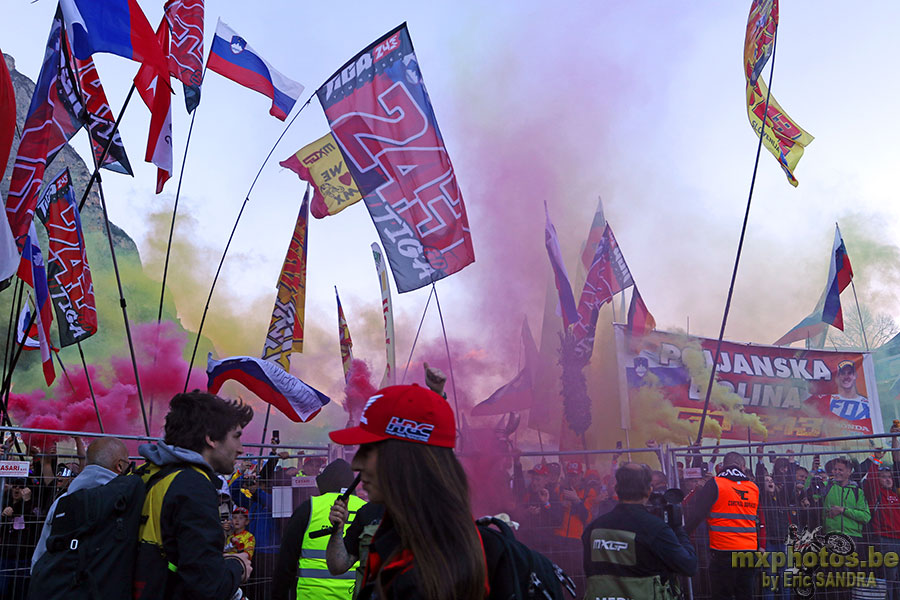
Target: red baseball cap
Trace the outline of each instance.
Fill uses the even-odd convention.
[[[574,475],[583,473],[583,465],[579,462],[572,461],[566,463],[566,473]]]
[[[330,432],[329,436],[333,442],[343,445],[355,445],[378,442],[389,439],[396,439],[434,446],[451,448],[455,447],[456,437],[455,419],[451,408],[445,399],[431,390],[413,384],[392,386],[381,389],[368,400],[362,412],[359,425],[349,428]]]

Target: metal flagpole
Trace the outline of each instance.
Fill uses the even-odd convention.
[[[80,342],[77,342],[77,348],[78,348],[81,360],[83,366],[88,387],[90,392],[101,433],[104,433],[103,426],[95,394],[93,388],[88,367],[86,361]]]
[[[411,347],[408,359],[401,382],[401,384],[405,382],[414,349],[416,345],[431,299],[434,294],[434,288],[432,288],[426,303],[413,343]]]
[[[449,348],[449,345],[439,300],[434,280],[432,283],[432,287],[440,319],[448,360],[450,375],[453,390],[455,413],[456,411],[457,429],[460,434],[462,430],[460,419],[460,414],[458,404],[458,396],[455,383],[455,378],[453,374],[452,360]]]
[[[866,353],[870,351],[869,345],[868,343],[863,320],[860,307],[858,300],[854,282],[853,282],[851,278],[851,285],[858,313],[859,320],[860,322],[860,326],[864,341],[866,350]]]
[[[261,165],[246,194],[224,249],[219,264],[215,273],[208,297],[201,317],[185,381],[184,390],[186,392],[199,344],[202,331],[216,284],[239,222],[246,206],[249,201],[251,193],[265,166],[283,137],[299,115],[311,102],[316,92],[314,92],[289,122],[277,139]]]
[[[732,275],[713,361],[706,391],[704,406],[697,434],[696,445],[701,444],[704,427],[709,407],[712,389],[715,384],[715,376],[720,356],[722,343],[733,294],[739,263],[747,227],[759,161],[768,113],[774,69],[777,40],[777,27],[773,36],[773,46],[772,51],[770,73],[762,123],[750,187]]]

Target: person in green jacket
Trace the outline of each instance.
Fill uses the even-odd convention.
[[[825,533],[838,532],[843,533],[853,538],[858,547],[862,542],[863,528],[872,517],[864,493],[850,478],[852,471],[852,465],[848,459],[840,457],[833,460],[832,468],[833,481],[826,488],[823,503]]]

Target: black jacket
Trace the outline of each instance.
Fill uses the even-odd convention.
[[[671,527],[658,517],[650,513],[644,505],[619,503],[609,512],[597,518],[586,527],[582,539],[585,577],[596,575],[610,575],[628,577],[647,577],[658,575],[665,579],[672,574],[693,576],[697,568],[697,558],[695,550],[683,527]],[[592,531],[597,529],[610,529],[635,533],[636,566],[616,565],[591,561]]]
[[[142,542],[135,572],[135,600],[230,600],[240,584],[243,570],[238,560],[224,558],[224,534],[219,517],[218,506],[217,477],[197,453],[161,444],[155,446],[147,444],[139,448],[141,455],[159,466],[179,465],[183,467],[172,480],[163,498],[160,514],[163,557],[155,546]],[[177,572],[170,571],[168,563],[177,566]],[[191,467],[201,468],[202,473]]]

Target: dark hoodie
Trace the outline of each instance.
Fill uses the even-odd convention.
[[[139,452],[152,466],[177,471],[163,497],[160,513],[162,544],[161,550],[152,544],[142,543],[135,575],[135,600],[182,600],[230,600],[240,585],[243,570],[240,561],[223,557],[223,531],[219,519],[216,475],[199,453],[189,450],[160,443],[140,445]],[[174,565],[178,571],[172,571],[168,564]],[[164,477],[155,485],[164,485]]]

